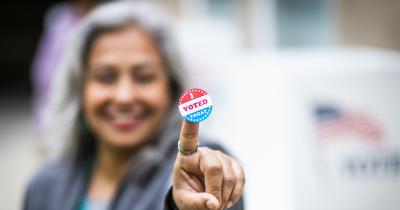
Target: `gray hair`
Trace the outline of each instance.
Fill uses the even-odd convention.
[[[170,79],[173,91],[175,101],[184,87],[183,81],[180,77],[183,73],[178,62],[177,49],[172,38],[170,20],[168,15],[156,5],[143,2],[119,1],[101,5],[85,17],[76,28],[70,39],[58,68],[53,82],[48,109],[47,108],[45,125],[47,134],[45,137],[45,147],[48,149],[50,157],[58,157],[74,153],[79,143],[80,137],[79,113],[81,108],[81,103],[80,99],[82,90],[83,76],[83,70],[85,66],[85,57],[88,52],[88,48],[96,31],[118,28],[133,24],[141,27],[153,37],[166,64],[166,69]]]

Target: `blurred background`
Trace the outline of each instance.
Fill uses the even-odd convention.
[[[232,151],[244,165],[247,175],[246,201],[248,209],[317,210],[396,210],[400,208],[400,144],[400,15],[400,1],[393,0],[160,0],[155,0],[173,15],[176,34],[185,66],[189,73],[189,79],[194,86],[206,89],[213,97],[215,107],[212,117],[202,124],[202,134],[218,139]],[[42,161],[45,151],[40,135],[40,107],[46,100],[46,93],[53,69],[63,48],[67,36],[82,16],[96,5],[98,1],[56,1],[45,0],[5,4],[0,15],[3,21],[0,39],[0,63],[2,70],[0,80],[0,129],[2,136],[0,143],[0,209],[20,209],[26,184]],[[79,15],[74,16],[67,12],[70,5],[79,8]]]

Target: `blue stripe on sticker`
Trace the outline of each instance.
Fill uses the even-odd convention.
[[[188,121],[196,123],[196,122],[200,122],[208,118],[210,115],[212,111],[212,106],[210,106],[208,107],[198,111],[184,116],[184,119]]]

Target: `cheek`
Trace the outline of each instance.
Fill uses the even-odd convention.
[[[171,102],[171,95],[167,81],[164,80],[151,87],[148,87],[147,90],[143,91],[143,92],[148,100],[152,105],[153,107],[157,107],[157,109],[161,112],[166,110],[169,106]]]
[[[82,97],[83,105],[86,114],[89,114],[95,112],[97,108],[101,107],[105,103],[106,103],[109,97],[109,93],[110,91],[105,88],[99,87],[93,84],[88,83],[84,88]]]

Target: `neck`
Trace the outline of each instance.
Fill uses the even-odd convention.
[[[123,176],[126,172],[131,161],[133,155],[133,151],[122,151],[112,147],[108,145],[104,145],[104,143],[100,143],[98,149],[97,153],[98,153],[96,161],[94,168],[95,173],[106,179],[110,181],[114,181],[119,182]]]
[[[93,170],[92,177],[90,182],[89,193],[90,197],[95,199],[100,200],[110,201],[116,193],[118,186],[120,182],[126,173],[130,163],[134,154],[134,151],[121,151],[120,149],[114,148],[99,141],[97,152],[97,156],[95,164]]]

